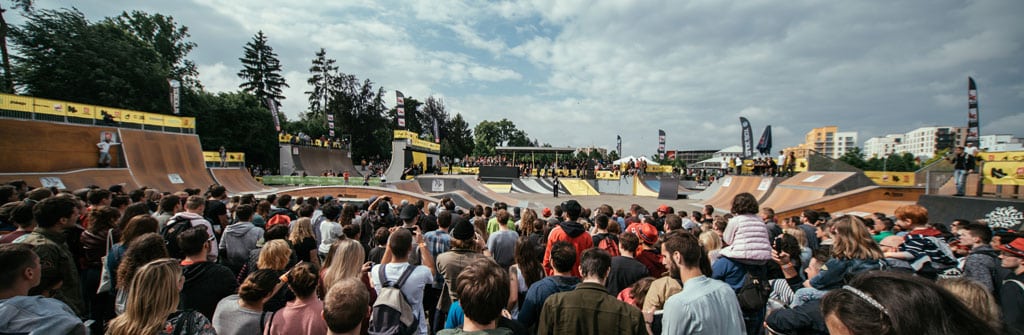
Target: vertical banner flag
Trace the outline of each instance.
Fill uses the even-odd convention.
[[[435,118],[433,121],[433,126],[435,143],[440,143],[440,140],[439,127],[437,119]]]
[[[332,114],[328,114],[327,117],[328,123],[329,135],[331,138],[335,138],[335,134],[334,115]]]
[[[620,135],[617,135],[617,139],[616,152],[620,158],[621,157],[623,156],[622,149],[622,140]]]
[[[281,128],[280,123],[278,116],[278,107],[276,101],[274,101],[272,97],[267,97],[265,101],[269,110],[271,111],[272,117],[274,122],[275,128],[277,132],[281,132]]]
[[[758,152],[763,156],[767,156],[771,154],[772,142],[772,138],[771,127],[769,124],[764,130],[757,146]]]
[[[401,92],[396,90],[396,98],[397,106],[396,104],[397,118],[397,123],[400,128],[405,128],[405,122],[404,99],[404,94]]]
[[[740,117],[740,121],[742,129],[742,138],[741,136],[742,144],[742,158],[748,158],[753,156],[753,152],[752,133],[751,127],[748,121],[745,117]]]
[[[978,101],[977,90],[975,82],[972,77],[968,77],[969,81],[968,90],[968,133],[966,137],[966,143],[972,143],[976,147],[980,147],[980,135]]]
[[[170,100],[173,112],[176,115],[180,115],[180,81],[173,79],[167,79],[170,87]]]
[[[664,159],[665,155],[665,151],[666,135],[664,130],[659,129],[658,134],[659,134],[659,138],[658,155],[660,159]]]

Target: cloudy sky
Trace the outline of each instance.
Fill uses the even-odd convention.
[[[474,126],[482,120],[511,119],[531,137],[556,146],[601,146],[614,149],[616,134],[622,134],[624,153],[650,155],[657,149],[657,129],[666,130],[668,150],[716,149],[740,143],[738,116],[748,117],[759,137],[764,125],[773,125],[776,149],[802,142],[804,134],[815,126],[838,125],[841,131],[858,131],[861,140],[924,126],[966,124],[966,77],[973,76],[979,84],[982,134],[1024,134],[1024,0],[842,1],[578,1],[574,0],[486,1],[451,1],[291,0],[65,1],[37,0],[37,8],[77,7],[93,22],[129,9],[169,15],[188,28],[198,47],[189,55],[199,66],[201,81],[209,91],[237,91],[242,47],[261,29],[281,59],[289,85],[283,109],[292,118],[305,108],[308,70],[313,54],[323,46],[343,71],[419,99],[431,96],[443,98],[451,112],[460,113]]]

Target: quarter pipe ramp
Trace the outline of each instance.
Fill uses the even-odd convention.
[[[252,193],[265,191],[269,188],[255,180],[246,168],[210,168],[209,170],[216,183],[225,187],[229,193],[237,194],[240,193]]]
[[[176,191],[188,188],[198,188],[204,190],[214,183],[205,165],[198,136],[190,134],[180,134],[124,129],[119,129],[122,145],[128,166],[136,185],[153,187],[161,191]]]

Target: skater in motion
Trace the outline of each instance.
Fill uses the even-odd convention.
[[[99,155],[98,166],[101,168],[109,167],[112,159],[110,155],[110,147],[114,145],[118,145],[119,143],[114,142],[112,133],[108,132],[104,132],[102,136],[102,140],[96,145],[99,149]]]

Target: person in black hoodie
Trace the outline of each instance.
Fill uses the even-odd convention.
[[[207,255],[215,242],[203,227],[189,229],[179,234],[178,239],[179,248],[185,256],[181,263],[185,280],[181,293],[181,308],[186,309],[193,309],[198,311],[209,319],[212,319],[216,306],[221,299],[236,292],[238,284],[231,270],[223,265],[207,261]]]

